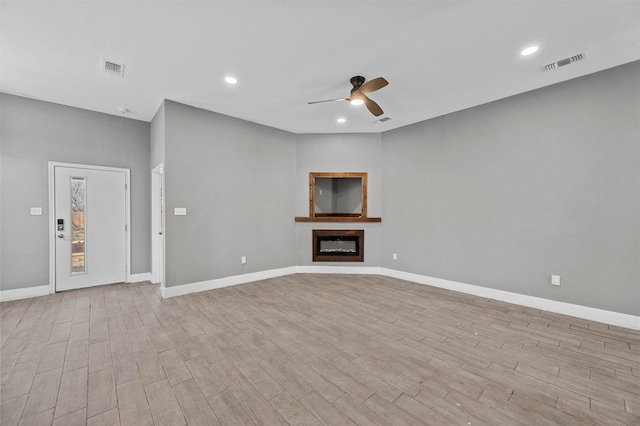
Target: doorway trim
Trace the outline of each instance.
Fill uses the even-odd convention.
[[[124,173],[125,177],[125,248],[125,282],[129,282],[131,277],[131,225],[130,180],[130,169],[112,167],[48,161],[49,221],[49,294],[55,294],[56,274],[56,251],[55,194],[55,167],[64,167],[119,172]]]
[[[151,232],[152,236],[151,253],[151,277],[150,281],[155,284],[160,283],[160,296],[164,298],[165,288],[165,227],[166,219],[164,190],[165,186],[164,171],[164,163],[160,163],[151,170]]]

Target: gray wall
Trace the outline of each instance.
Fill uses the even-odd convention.
[[[334,179],[334,191],[336,199],[336,211],[339,213],[358,213],[362,212],[362,179],[358,178],[343,178],[339,179]]]
[[[296,200],[295,216],[309,216],[309,172],[368,172],[368,217],[380,217],[382,212],[382,173],[381,148],[382,140],[380,134],[311,134],[297,136],[295,188]],[[296,222],[295,231],[296,257],[296,265],[379,266],[380,258],[381,229],[384,223],[384,217],[382,223],[346,223]],[[365,261],[361,263],[327,262],[312,262],[312,229],[365,229]]]
[[[314,185],[315,192],[314,197],[314,213],[336,213],[336,198],[334,192],[334,179],[328,178],[316,178]]]
[[[567,82],[381,134],[296,135],[168,101],[161,107],[152,124],[1,94],[0,160],[1,290],[43,285],[48,283],[47,166],[48,160],[131,168],[132,174],[132,199],[133,273],[150,271],[149,189],[150,167],[165,161],[167,287],[295,265],[315,265],[311,260],[311,229],[365,229],[365,266],[378,266],[640,316],[640,63],[636,62]],[[380,224],[294,223],[293,216],[308,216],[308,174],[312,171],[365,171],[369,173],[369,216],[382,216]],[[562,275],[562,285],[556,288],[549,283],[551,274]],[[43,206],[44,216],[29,216],[30,206]],[[188,216],[173,216],[174,207],[187,207]],[[248,257],[247,265],[239,265],[243,255]],[[391,261],[391,253],[398,253],[398,261]]]
[[[295,135],[271,128],[165,100],[165,153],[166,259],[166,287],[173,286],[294,265],[294,215]],[[173,216],[175,207],[187,208],[187,216]],[[240,256],[247,256],[247,264],[240,265]]]
[[[165,156],[165,112],[164,101],[150,123],[150,167],[152,169],[164,162]]]
[[[634,315],[640,315],[640,63],[636,62],[599,73],[388,132],[383,135],[383,209],[382,266],[394,269]],[[561,287],[550,286],[550,274],[561,275]],[[391,261],[392,252],[398,253],[398,261]]]
[[[1,246],[1,289],[5,290],[47,285],[49,281],[48,224],[48,162],[52,161],[127,168],[131,169],[131,199],[132,273],[144,273],[150,270],[149,188],[150,184],[149,151],[149,123],[64,106],[0,93],[0,132]],[[30,216],[30,207],[43,207],[43,216]]]

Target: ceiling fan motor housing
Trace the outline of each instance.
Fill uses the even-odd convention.
[[[353,92],[362,86],[363,83],[364,85],[365,79],[363,76],[355,76],[351,78],[350,81],[353,86],[351,92]]]

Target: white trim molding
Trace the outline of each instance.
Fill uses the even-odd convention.
[[[24,288],[5,290],[0,291],[0,302],[37,297],[49,295],[49,285],[42,285],[40,286],[30,287]]]
[[[636,330],[640,330],[640,317],[631,315],[526,295],[443,279],[385,268],[373,267],[343,266],[322,266],[308,265],[306,266],[295,266],[256,272],[165,288],[161,290],[161,297],[167,298],[236,285],[299,273],[336,274],[366,274],[387,276],[416,283],[478,296],[579,318]],[[34,287],[0,291],[0,301],[7,301],[49,295],[49,285]],[[130,274],[128,282],[150,281],[151,273]]]
[[[288,275],[296,273],[296,267],[288,267],[284,268],[276,269],[238,275],[216,279],[187,284],[171,287],[163,287],[161,294],[163,298],[167,298],[184,295],[192,293],[210,290],[252,282]]]
[[[636,316],[563,302],[532,296],[463,283],[406,272],[384,268],[380,268],[380,275],[401,279],[417,283],[478,296],[556,313],[636,330],[640,330],[640,317]]]
[[[145,281],[151,281],[151,272],[145,272],[147,273],[143,273],[129,274],[127,278],[127,283],[133,283]]]
[[[246,283],[298,273],[337,274],[368,274],[392,277],[416,283],[478,296],[547,311],[636,330],[640,330],[640,317],[626,314],[531,296],[464,283],[385,268],[375,267],[349,266],[326,266],[304,265],[258,272],[165,288],[162,294],[163,298],[178,296],[203,291]]]
[[[295,273],[306,273],[329,274],[365,274],[380,275],[380,267],[348,266],[325,266],[307,265],[305,266],[295,266]]]
[[[379,275],[379,268],[373,267],[333,266],[310,266],[294,266],[226,277],[217,279],[187,284],[171,287],[165,287],[161,292],[162,298],[167,298],[220,288],[248,283],[266,279],[300,273],[337,274],[368,274]]]

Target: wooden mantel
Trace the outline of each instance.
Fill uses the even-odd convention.
[[[381,222],[381,217],[364,217],[334,216],[326,216],[322,217],[295,217],[295,222],[358,222]]]

